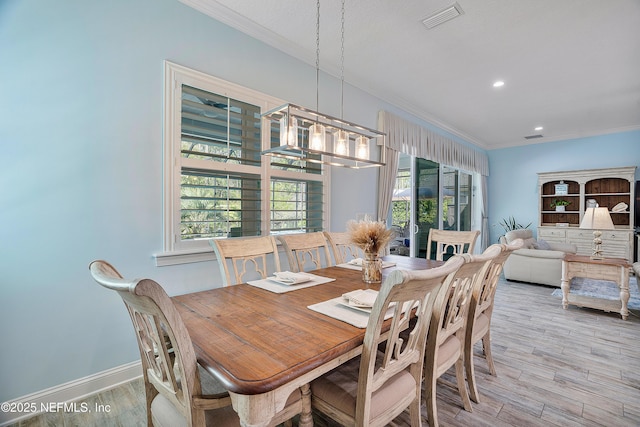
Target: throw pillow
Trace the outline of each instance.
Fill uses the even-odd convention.
[[[538,241],[534,243],[534,248],[537,249],[545,250],[549,250],[551,249],[551,245],[550,247],[549,243],[542,239],[539,239]]]
[[[534,238],[527,238],[529,239],[524,239],[523,248],[530,249],[535,249],[535,242],[536,242]]]

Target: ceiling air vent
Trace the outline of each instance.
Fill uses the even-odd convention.
[[[535,135],[531,135],[523,137],[528,140],[532,139],[541,138],[544,136],[541,134],[537,134]]]
[[[462,9],[459,4],[455,3],[454,4],[444,9],[439,11],[432,15],[426,18],[422,22],[429,30],[460,15],[464,13]]]

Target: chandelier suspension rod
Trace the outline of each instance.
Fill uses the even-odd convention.
[[[344,113],[344,52],[345,18],[345,0],[342,0],[341,17],[341,109],[340,118],[343,119]]]
[[[319,111],[319,73],[320,51],[320,0],[317,0],[316,27],[316,87],[316,111]]]

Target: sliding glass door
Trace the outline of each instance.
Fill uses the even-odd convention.
[[[401,154],[399,163],[395,189],[391,209],[392,224],[400,236],[392,246],[392,253],[409,256],[426,257],[426,248],[429,230],[435,228],[453,230],[471,230],[473,215],[473,176],[461,170],[424,159]]]
[[[412,255],[423,258],[426,257],[426,246],[428,238],[428,233],[431,228],[438,228],[441,221],[441,210],[439,209],[440,191],[440,164],[420,158],[414,158],[414,166],[415,198],[414,221],[415,219],[413,246]]]

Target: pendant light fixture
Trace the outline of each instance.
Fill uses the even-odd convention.
[[[341,59],[340,63],[341,79],[341,95],[340,99],[341,111],[340,119],[343,120],[344,108],[344,34],[345,24],[345,0],[342,0],[341,7]],[[338,129],[333,133],[334,143],[334,153],[340,155],[349,156],[349,133],[343,129]]]
[[[325,151],[326,147],[326,131],[324,126],[318,121],[309,127],[310,141],[309,145],[311,149],[317,151]],[[316,111],[319,110],[319,70],[320,48],[320,1],[317,0],[316,15],[316,90]]]
[[[344,104],[344,44],[345,22],[345,0],[342,0],[341,17],[341,110],[339,119],[319,112],[319,100],[320,16],[320,1],[317,0],[316,19],[316,112],[293,104],[286,104],[262,115],[270,123],[272,131],[278,126],[280,135],[278,145],[262,152],[263,155],[306,161],[356,169],[383,166],[385,162],[385,133],[343,120]],[[333,147],[330,140],[329,133],[333,133]]]

